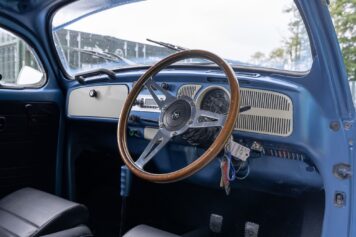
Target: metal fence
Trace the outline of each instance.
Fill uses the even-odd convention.
[[[89,69],[94,65],[99,64],[101,60],[94,57],[83,52],[83,50],[93,50],[101,52],[110,52],[125,58],[136,63],[143,64],[150,64],[151,60],[155,61],[163,55],[168,56],[173,51],[163,47],[147,44],[132,41],[109,36],[105,36],[96,34],[65,29],[61,29],[54,34],[55,39],[60,53],[64,56],[66,62],[70,69],[75,71],[79,69],[80,71]]]
[[[16,83],[17,78],[19,73],[21,69],[24,65],[30,66],[36,69],[38,68],[37,62],[33,55],[32,51],[29,48],[21,39],[10,33],[4,30],[0,30],[0,73],[2,77],[2,81],[8,83]]]
[[[0,32],[0,72],[2,76],[4,81],[10,83],[14,82],[18,73],[19,69],[18,65],[20,60],[18,56],[19,48],[19,41],[14,37],[4,32]]]

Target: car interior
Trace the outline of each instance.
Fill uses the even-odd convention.
[[[271,7],[270,13],[263,8],[251,9],[256,0],[237,10],[245,1],[228,1],[220,4],[217,0],[201,1],[154,0],[144,1],[124,0],[62,1],[15,1],[0,2],[0,59],[0,85],[0,237],[78,237],[83,236],[118,237],[291,237],[346,236],[334,226],[348,225],[342,219],[349,214],[345,207],[350,190],[344,178],[347,174],[337,172],[348,157],[350,143],[346,121],[355,112],[345,82],[332,80],[339,74],[331,69],[338,57],[326,57],[337,50],[319,38],[329,35],[330,17],[322,23],[328,13],[327,7],[319,1],[295,0],[287,4],[277,0],[259,4]],[[298,46],[288,44],[287,49],[274,49],[269,42],[286,42],[292,35],[288,21],[273,20],[274,11],[282,16],[292,14],[294,23],[300,26]],[[263,24],[257,38],[255,25]],[[260,17],[256,22],[252,11],[257,11]],[[232,22],[238,25],[236,31],[231,28]],[[338,98],[340,90],[346,96]],[[273,24],[284,26],[278,29]]]

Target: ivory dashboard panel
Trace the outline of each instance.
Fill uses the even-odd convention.
[[[91,86],[78,88],[71,91],[69,95],[68,110],[68,116],[75,117],[89,117],[112,118],[118,118],[127,97],[129,91],[127,85],[108,85],[104,86]]]

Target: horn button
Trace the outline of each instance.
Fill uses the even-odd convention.
[[[191,105],[188,101],[180,99],[179,99],[168,106],[163,112],[162,117],[162,121],[165,128],[170,131],[177,131],[184,128],[187,124],[188,122],[191,118],[192,113],[192,109]]]

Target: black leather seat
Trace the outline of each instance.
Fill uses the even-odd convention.
[[[40,236],[53,237],[85,237],[92,236],[91,232],[85,225],[88,219],[88,211],[86,207],[80,204],[75,203],[47,193],[30,188],[26,188],[15,192],[7,196],[0,200],[0,237],[36,237]]]
[[[188,233],[182,235],[178,235],[162,230],[146,225],[138,225],[127,232],[123,237],[205,237],[212,236],[210,231],[208,230],[210,229],[201,228],[203,229],[197,229]]]
[[[126,237],[179,237],[179,236],[153,227],[145,225],[138,225],[129,231],[123,236]]]

